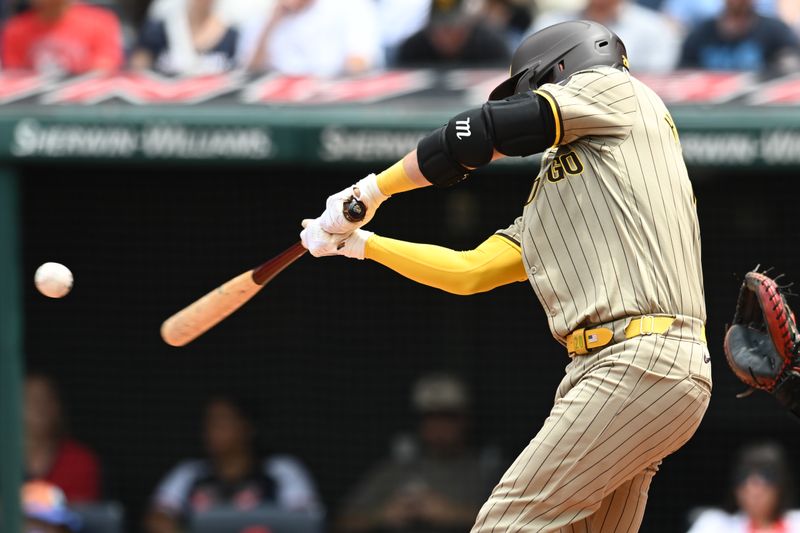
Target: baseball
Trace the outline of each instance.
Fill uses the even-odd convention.
[[[53,262],[48,262],[41,265],[35,272],[34,281],[37,288],[43,295],[52,298],[59,298],[63,297],[69,293],[73,284],[73,276],[70,270],[65,266],[59,263]]]

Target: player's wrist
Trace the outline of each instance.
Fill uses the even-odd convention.
[[[373,173],[358,181],[353,187],[354,196],[365,204],[368,210],[374,212],[389,196],[382,192],[378,184],[377,176]]]
[[[343,246],[339,251],[341,254],[347,257],[361,260],[365,259],[366,247],[369,240],[375,233],[361,229],[357,229],[351,236],[346,239]]]

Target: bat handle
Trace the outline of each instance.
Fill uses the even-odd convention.
[[[352,196],[344,203],[343,210],[343,214],[346,219],[351,222],[359,222],[364,219],[367,213],[367,209],[364,203]]]
[[[252,278],[255,283],[259,285],[264,285],[270,281],[286,268],[307,252],[300,241],[293,245],[277,256],[257,267],[252,272]]]

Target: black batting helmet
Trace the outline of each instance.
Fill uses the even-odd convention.
[[[498,100],[534,89],[545,83],[558,83],[578,71],[595,66],[604,65],[620,68],[629,66],[625,46],[616,34],[601,24],[590,21],[581,20],[559,23],[540,30],[523,41],[513,55],[509,78],[492,91],[489,100]]]

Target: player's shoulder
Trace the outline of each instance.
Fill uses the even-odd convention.
[[[300,460],[293,456],[284,454],[267,457],[263,462],[263,473],[276,482],[278,490],[278,500],[281,506],[291,509],[312,512],[319,512],[323,510],[318,497],[313,477]]]
[[[800,510],[790,510],[785,513],[786,520],[790,526],[790,531],[800,530]]]
[[[265,458],[262,463],[262,469],[268,475],[282,477],[290,476],[293,477],[299,476],[304,477],[309,475],[305,466],[298,458],[288,454],[277,454]]]
[[[604,65],[600,65],[578,71],[562,82],[562,84],[575,84],[583,82],[590,82],[602,80],[606,80],[610,83],[620,83],[629,82],[631,78],[630,73],[624,69]]]
[[[193,484],[200,478],[207,476],[209,469],[208,461],[197,459],[188,459],[179,462],[170,470],[166,473],[158,487],[156,497],[160,504],[169,507],[180,507],[179,502],[185,498]]]
[[[576,72],[558,84],[545,84],[541,86],[540,90],[551,95],[559,102],[563,99],[568,101],[577,98],[583,101],[591,101],[598,100],[607,104],[623,102],[634,94],[632,78],[628,70],[607,66],[596,66]]]

